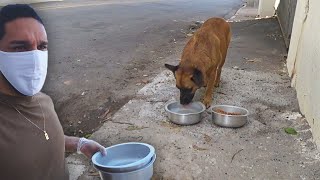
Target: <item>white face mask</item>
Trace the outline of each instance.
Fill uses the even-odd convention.
[[[0,51],[0,71],[14,88],[22,94],[28,96],[32,96],[39,92],[42,88],[46,79],[48,62],[48,51],[32,50],[34,51],[20,52],[6,52]]]

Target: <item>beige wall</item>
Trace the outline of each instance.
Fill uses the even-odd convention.
[[[261,17],[272,16],[275,14],[275,4],[276,0],[260,0],[259,3],[258,11],[258,15]]]
[[[254,7],[258,8],[259,4],[259,0],[247,0],[246,2],[248,7]]]
[[[320,15],[320,0],[298,0],[293,27],[290,47],[287,62],[287,66],[289,74],[292,78],[292,84],[296,89],[301,111],[306,117],[313,131],[314,138],[317,143],[318,147],[320,147],[320,30],[320,23],[319,19]]]
[[[3,6],[9,4],[23,3],[25,4],[36,3],[43,2],[58,1],[64,1],[62,0],[0,0],[0,5]]]

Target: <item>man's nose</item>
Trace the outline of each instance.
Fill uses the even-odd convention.
[[[39,48],[39,44],[37,40],[35,39],[29,39],[27,46],[26,44],[26,49],[29,51],[38,50]]]
[[[34,50],[38,50],[38,44],[36,42],[32,42],[32,43],[29,48],[31,48],[28,50],[33,51]]]
[[[30,48],[33,48],[30,50],[38,50],[38,46],[36,45],[34,45]]]

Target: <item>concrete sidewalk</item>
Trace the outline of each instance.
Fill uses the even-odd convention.
[[[155,164],[154,173],[154,179],[295,179],[318,179],[320,175],[320,168],[319,153],[312,140],[312,133],[307,122],[299,113],[295,92],[290,86],[290,81],[284,67],[284,57],[286,53],[284,45],[276,19],[263,19],[232,23],[233,36],[226,64],[223,70],[221,87],[215,90],[213,104],[226,104],[242,106],[250,110],[249,123],[242,128],[236,129],[221,128],[212,124],[210,113],[206,113],[201,123],[191,126],[178,126],[170,123],[164,110],[165,104],[178,98],[178,93],[172,73],[168,71],[164,71],[138,92],[136,96],[111,118],[107,120],[101,128],[91,137],[106,146],[120,143],[134,141],[145,142],[153,145],[156,149],[158,158]],[[93,169],[88,160],[79,155],[71,155],[67,159],[72,179],[99,179],[97,172]],[[286,134],[283,129],[287,127],[295,128],[298,132],[297,136]],[[168,57],[168,62],[179,63],[171,60],[180,58],[178,53],[177,57]],[[200,90],[194,100],[199,100],[204,90]],[[180,43],[181,49],[184,43]]]

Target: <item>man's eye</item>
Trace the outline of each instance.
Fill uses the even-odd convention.
[[[42,50],[43,51],[47,50],[48,46],[47,48],[47,45],[40,45],[38,48],[38,50]]]
[[[19,46],[21,47],[15,47],[13,48],[15,52],[19,52],[26,51],[26,48],[23,46]]]

